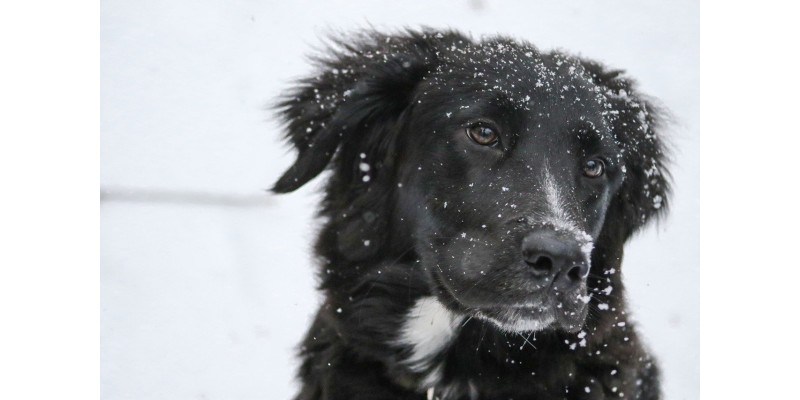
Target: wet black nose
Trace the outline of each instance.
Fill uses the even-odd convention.
[[[522,246],[523,258],[537,277],[548,280],[554,280],[554,285],[558,288],[564,290],[574,287],[586,279],[589,271],[589,264],[582,254],[580,243],[576,240],[551,230],[540,230],[531,233],[523,239]]]

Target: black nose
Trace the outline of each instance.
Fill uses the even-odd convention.
[[[573,238],[563,235],[551,230],[541,230],[531,233],[523,239],[522,246],[523,257],[525,261],[531,268],[535,276],[548,280],[554,280],[555,287],[563,290],[571,288],[585,280],[589,270],[588,260],[584,259],[579,242]]]

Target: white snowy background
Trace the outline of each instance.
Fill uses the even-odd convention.
[[[672,170],[676,187],[670,219],[636,238],[628,247],[623,269],[633,311],[646,341],[662,362],[666,400],[697,399],[699,383],[698,297],[699,203],[698,4],[694,1],[499,1],[493,0],[451,1],[294,1],[104,0],[101,5],[101,221],[101,390],[103,399],[290,399],[296,391],[294,350],[318,304],[310,248],[318,225],[313,218],[320,180],[295,193],[277,198],[264,192],[293,160],[294,154],[277,142],[282,131],[266,108],[293,80],[312,71],[305,58],[327,33],[373,26],[387,29],[425,25],[456,28],[479,35],[501,33],[529,40],[542,49],[563,48],[628,70],[645,92],[663,101],[677,120],[669,134],[676,152]]]

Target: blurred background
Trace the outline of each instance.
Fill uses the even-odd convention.
[[[321,179],[293,194],[277,197],[265,192],[295,157],[279,140],[282,132],[267,106],[298,78],[313,72],[305,57],[319,47],[325,34],[362,28],[449,27],[480,35],[501,33],[530,41],[542,49],[560,48],[625,69],[638,80],[642,91],[662,101],[676,120],[668,134],[674,149],[673,177],[675,184],[672,212],[665,222],[642,233],[628,245],[623,269],[631,308],[647,343],[662,363],[666,400],[697,399],[699,384],[699,182],[698,5],[696,1],[513,1],[485,0],[439,1],[428,0],[384,1],[104,0],[101,6],[101,390],[103,399],[290,399],[296,391],[294,350],[321,299],[316,292],[311,248],[319,223],[313,219]]]

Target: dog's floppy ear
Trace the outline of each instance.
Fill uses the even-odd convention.
[[[637,91],[635,83],[618,70],[607,70],[599,64],[589,61],[583,61],[583,65],[594,81],[604,89],[608,103],[607,117],[616,139],[622,146],[624,169],[625,176],[621,187],[612,202],[606,221],[623,221],[616,226],[607,226],[607,231],[613,231],[613,235],[625,241],[649,222],[666,214],[670,192],[670,179],[667,167],[668,160],[666,144],[662,136],[665,123],[665,113]]]
[[[371,131],[384,129],[394,123],[408,105],[414,88],[429,71],[436,58],[435,46],[443,40],[443,36],[428,32],[409,32],[404,35],[385,35],[374,32],[367,32],[360,35],[330,40],[334,42],[326,56],[314,60],[320,68],[318,75],[300,81],[295,90],[286,95],[278,105],[278,110],[287,127],[286,139],[298,150],[297,160],[276,183],[272,190],[278,194],[294,191],[322,172],[334,156],[340,146],[359,141],[365,136],[367,141],[380,141],[380,138],[368,137]]]

